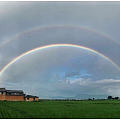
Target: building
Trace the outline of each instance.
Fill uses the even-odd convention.
[[[0,100],[1,100],[5,101],[3,100],[10,101],[24,101],[24,97],[25,95],[23,91],[21,90],[7,90],[4,88],[0,88]]]
[[[26,95],[25,97],[25,101],[39,101],[39,97],[30,95]]]
[[[7,90],[4,88],[0,88],[0,100],[3,101],[38,101],[39,99],[39,97],[35,96],[29,96],[29,99],[27,96],[29,95],[25,95],[23,91],[21,90]]]

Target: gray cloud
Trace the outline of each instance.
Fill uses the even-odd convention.
[[[1,86],[5,86],[9,88],[17,88],[22,89],[27,92],[33,94],[35,93],[43,98],[47,98],[59,96],[74,97],[78,94],[83,93],[88,94],[86,93],[93,94],[98,94],[102,92],[103,94],[107,94],[108,88],[106,88],[108,85],[111,86],[111,81],[107,83],[107,86],[104,79],[102,82],[101,80],[107,77],[110,78],[112,74],[112,78],[116,77],[117,76],[113,73],[118,72],[118,71],[112,64],[98,55],[89,51],[78,48],[68,47],[53,47],[55,48],[42,49],[44,50],[37,51],[25,56],[21,59],[17,61],[4,71],[0,78],[1,84]],[[60,79],[56,79],[56,74],[58,74],[59,78]],[[30,88],[30,84],[32,85]],[[100,86],[103,85],[103,87]],[[76,77],[77,74],[77,79]]]
[[[0,49],[0,69],[1,69],[12,60],[16,57],[25,52],[38,47],[51,44],[75,44],[85,46],[93,49],[107,56],[120,66],[120,57],[119,53],[120,49],[120,44],[118,44],[120,36],[119,32],[120,24],[120,2],[0,2],[0,42],[2,46]],[[17,88],[26,89],[26,91],[30,93],[38,91],[45,91],[36,93],[42,97],[47,97],[60,95],[69,96],[75,96],[80,93],[87,93],[89,90],[91,95],[92,93],[96,94],[100,93],[106,94],[119,95],[119,80],[120,78],[119,71],[107,61],[106,61],[99,56],[86,53],[80,51],[76,51],[69,49],[67,52],[65,49],[60,51],[51,49],[45,57],[45,53],[40,56],[34,55],[28,56],[21,60],[17,62],[8,69],[5,72],[0,78],[1,86],[7,85],[10,88]],[[38,27],[39,26],[40,28],[31,32],[30,31],[20,35],[14,41],[6,43],[9,39],[13,38],[19,33]],[[52,27],[41,29],[42,26],[57,26],[58,24],[65,27]],[[105,36],[94,31],[94,30],[108,35],[110,37],[105,37]],[[65,78],[70,79],[69,84],[65,82]],[[83,28],[73,27],[66,27],[69,26],[83,26]],[[55,75],[58,74],[60,80],[57,81]],[[82,70],[86,70],[87,74],[80,73]],[[30,84],[32,84],[31,88],[27,87]],[[65,73],[69,73],[66,78]],[[113,39],[113,42],[108,38]],[[86,86],[84,90],[84,86]]]

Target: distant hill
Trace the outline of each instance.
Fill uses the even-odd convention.
[[[61,96],[50,97],[52,98],[50,99],[90,99],[88,98],[93,99],[91,98],[100,99],[106,99],[108,95],[94,95],[84,94],[80,94],[73,97]]]
[[[78,95],[74,98],[81,99],[86,99],[90,98],[93,99],[91,98],[99,99],[103,99],[107,98],[108,95],[94,95],[84,94],[80,94]]]

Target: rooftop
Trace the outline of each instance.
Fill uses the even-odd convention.
[[[7,93],[23,93],[23,90],[6,90]]]
[[[37,96],[27,95],[24,97],[29,98],[39,98]]]
[[[0,92],[6,91],[6,89],[4,88],[0,88]]]
[[[5,92],[7,96],[8,95],[24,95],[24,94],[23,90],[7,90],[4,88],[0,88],[0,92]]]

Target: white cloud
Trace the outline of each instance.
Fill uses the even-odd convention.
[[[84,85],[88,85],[91,81],[91,79],[90,78],[84,79],[86,78],[77,78],[79,79],[70,80],[70,84],[75,84]]]
[[[115,96],[119,96],[120,98],[120,86],[119,88],[120,84],[120,80],[118,79],[110,79],[96,80],[96,81],[89,78],[88,79],[82,78],[78,78],[80,79],[75,79],[71,81],[70,80],[71,85],[72,85],[81,89],[87,93],[88,94],[96,94],[98,95],[103,94]]]
[[[105,80],[96,81],[95,83],[105,84],[108,83],[114,83],[112,84],[116,83],[120,83],[120,80],[110,79],[103,79]]]

